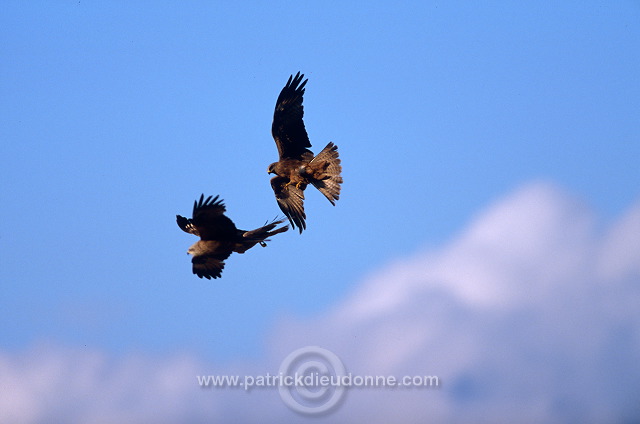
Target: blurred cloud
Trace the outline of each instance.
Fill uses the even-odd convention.
[[[0,352],[0,422],[101,422],[307,422],[309,417],[297,416],[282,405],[276,390],[243,391],[198,388],[196,374],[274,374],[278,364],[289,352],[307,345],[320,345],[338,355],[351,373],[363,375],[437,375],[443,383],[439,389],[352,389],[337,412],[315,421],[422,422],[628,422],[640,420],[640,366],[640,313],[640,203],[634,206],[613,223],[604,225],[589,207],[550,183],[536,182],[519,189],[487,208],[447,244],[382,266],[363,279],[354,292],[323,315],[304,323],[294,318],[284,320],[271,332],[268,357],[260,363],[206,364],[193,353],[164,358],[141,354],[113,358],[99,352],[40,344],[27,352]]]

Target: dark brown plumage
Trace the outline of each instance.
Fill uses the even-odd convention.
[[[277,174],[271,180],[271,185],[274,191],[279,207],[289,219],[293,228],[298,227],[300,234],[306,227],[306,215],[304,209],[304,190],[308,184],[313,184],[334,206],[339,197],[342,181],[340,160],[336,145],[331,142],[316,156],[309,150],[311,146],[303,121],[303,97],[307,80],[302,81],[304,75],[298,72],[295,77],[291,75],[277,99],[272,126],[272,135],[276,143],[279,155],[279,161],[271,164],[268,169],[269,173]]]
[[[191,220],[176,214],[177,225],[184,231],[198,236],[201,240],[192,245],[186,252],[192,255],[193,273],[202,278],[219,278],[225,265],[224,261],[234,252],[243,253],[258,243],[264,247],[270,236],[287,231],[288,225],[275,229],[274,228],[285,220],[277,220],[257,229],[250,231],[239,230],[231,220],[223,214],[226,210],[221,198],[210,196],[205,199],[202,194],[199,201],[195,201]]]

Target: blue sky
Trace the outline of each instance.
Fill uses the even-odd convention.
[[[531,4],[440,2],[318,2],[171,3],[6,2],[0,17],[0,287],[0,351],[12,358],[27,357],[33,346],[97,351],[118,359],[134,353],[162,358],[185,354],[221,365],[245,361],[261,363],[279,342],[274,340],[284,322],[314,322],[339,307],[378,273],[421,252],[443,249],[466,232],[483,210],[537,182],[582,204],[595,215],[597,232],[616,225],[640,200],[640,18],[638,2],[536,2]],[[196,239],[177,228],[174,214],[187,215],[199,194],[218,194],[225,200],[229,215],[241,228],[255,228],[279,213],[265,168],[278,157],[269,129],[276,97],[290,74],[301,71],[309,78],[305,98],[305,123],[316,152],[331,140],[339,146],[345,180],[340,201],[333,208],[319,193],[307,190],[308,230],[301,235],[291,232],[275,237],[268,247],[229,258],[221,281],[202,281],[192,275],[186,250]],[[555,204],[555,195],[539,197]],[[640,245],[636,234],[629,246]]]

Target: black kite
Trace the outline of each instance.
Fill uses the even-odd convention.
[[[219,278],[225,265],[224,261],[234,252],[243,253],[257,244],[265,246],[268,237],[289,230],[287,225],[273,230],[285,220],[277,220],[257,229],[250,231],[239,230],[229,218],[223,214],[226,210],[222,201],[215,197],[209,196],[206,200],[202,194],[199,201],[195,201],[191,220],[176,214],[177,225],[184,231],[202,238],[187,250],[187,253],[192,255],[193,273],[201,278],[214,279]]]
[[[311,144],[303,122],[303,97],[307,80],[302,81],[304,75],[298,72],[294,78],[292,74],[278,97],[275,108],[272,129],[272,135],[277,145],[279,156],[279,161],[271,164],[268,168],[268,172],[277,175],[271,179],[271,184],[280,208],[288,218],[293,228],[298,227],[300,234],[306,227],[304,205],[304,190],[308,184],[313,184],[335,207],[335,202],[339,197],[342,182],[340,161],[337,146],[331,142],[316,156],[309,150]]]

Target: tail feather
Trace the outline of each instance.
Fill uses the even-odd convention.
[[[310,179],[312,184],[335,206],[335,201],[339,199],[339,195],[341,190],[341,185],[343,181],[341,174],[342,169],[337,146],[331,141],[322,151],[311,160],[309,164],[314,172],[313,177]]]
[[[281,218],[280,220],[276,220],[262,227],[249,231],[240,231],[242,234],[242,239],[237,244],[234,250],[238,253],[243,253],[252,247],[259,243],[260,245],[264,247],[271,236],[288,231],[289,227],[288,224],[279,228],[274,228],[285,221]]]

